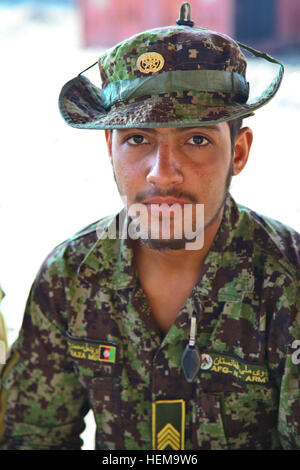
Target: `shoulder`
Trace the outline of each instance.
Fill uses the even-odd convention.
[[[300,267],[300,234],[292,228],[284,224],[279,221],[256,212],[240,204],[237,204],[241,222],[252,227],[249,231],[253,239],[254,249],[256,253],[261,255],[263,259],[267,258],[269,262],[282,268],[285,272],[293,277],[299,277]]]
[[[109,226],[117,219],[117,215],[111,215],[92,223],[75,233],[75,234],[58,245],[51,251],[44,261],[39,272],[39,276],[47,273],[47,277],[63,275],[61,276],[71,276],[77,273],[77,270],[81,263],[99,240],[108,226]]]
[[[292,228],[272,218],[260,214],[250,209],[238,204],[239,220],[243,228],[241,233],[248,233],[253,249],[253,270],[255,277],[254,291],[261,304],[261,325],[265,323],[266,327],[270,333],[268,337],[268,361],[276,371],[282,368],[288,354],[293,353],[292,346],[294,339],[299,339],[300,327],[300,291],[299,287],[300,277],[300,234]]]

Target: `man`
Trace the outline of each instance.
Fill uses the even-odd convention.
[[[252,141],[252,132],[249,127],[240,128],[242,118],[250,115],[276,93],[282,77],[282,65],[252,49],[253,53],[279,65],[278,75],[262,96],[248,103],[248,84],[245,79],[246,60],[237,43],[227,36],[194,27],[184,3],[178,25],[145,32],[127,40],[106,52],[99,59],[102,91],[81,74],[63,87],[59,102],[63,118],[74,127],[104,129],[117,185],[125,203],[125,209],[115,217],[108,217],[88,227],[57,247],[45,261],[32,287],[19,337],[2,372],[1,395],[1,433],[3,449],[80,449],[84,415],[92,408],[97,425],[96,449],[300,449],[300,399],[298,354],[300,334],[299,291],[299,235],[292,230],[235,203],[229,194],[230,178],[241,172],[247,161]]]

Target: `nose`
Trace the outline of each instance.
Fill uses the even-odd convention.
[[[179,184],[183,182],[183,175],[181,171],[179,162],[174,149],[170,145],[165,143],[162,143],[158,145],[155,153],[151,155],[151,161],[149,169],[146,178],[148,183],[157,186],[164,187],[168,187]]]

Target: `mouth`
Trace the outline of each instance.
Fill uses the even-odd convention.
[[[142,201],[142,203],[148,207],[150,207],[153,205],[160,206],[164,204],[170,207],[174,205],[175,204],[179,205],[182,207],[186,204],[191,204],[191,202],[186,200],[169,197],[155,197],[157,198],[152,198]]]
[[[182,218],[184,211],[184,206],[187,204],[191,204],[191,202],[189,201],[172,197],[157,197],[153,198],[147,199],[142,202],[147,209],[149,216],[163,218],[163,219],[168,218],[174,219],[179,217]]]

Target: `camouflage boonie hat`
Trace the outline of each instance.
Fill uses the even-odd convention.
[[[66,122],[73,127],[95,129],[109,129],[131,127],[168,127],[201,126],[248,116],[265,104],[274,96],[280,85],[283,74],[283,65],[271,57],[235,41],[227,35],[205,29],[193,27],[193,23],[190,19],[190,5],[186,2],[181,6],[180,17],[175,26],[161,27],[140,33],[118,44],[101,55],[98,61],[102,83],[102,90],[82,74],[97,62],[63,86],[59,99],[59,107],[62,115]],[[256,56],[279,65],[278,73],[272,82],[259,97],[249,102],[249,85],[245,78],[247,61],[239,46],[246,49]]]

